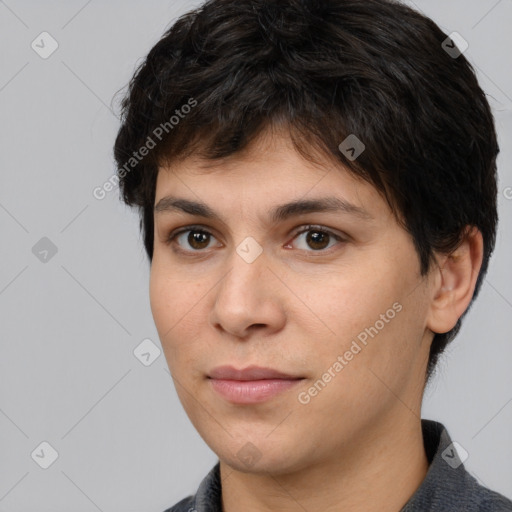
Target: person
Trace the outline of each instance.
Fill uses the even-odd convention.
[[[150,303],[155,324],[181,402],[194,427],[219,459],[196,492],[166,511],[406,511],[512,511],[512,501],[478,483],[464,467],[465,449],[453,441],[441,423],[421,418],[422,396],[440,355],[459,330],[461,322],[480,289],[495,243],[497,219],[496,159],[499,150],[491,108],[462,49],[430,19],[407,6],[391,0],[210,0],[179,18],[160,39],[134,73],[122,103],[122,118],[114,149],[122,201],[138,209],[145,247],[150,263]]]

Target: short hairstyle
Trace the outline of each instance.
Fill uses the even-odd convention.
[[[483,234],[484,256],[472,301],[478,294],[495,243],[497,222],[497,193],[496,160],[499,150],[491,108],[465,55],[449,54],[442,45],[448,37],[431,19],[394,0],[210,0],[179,18],[165,33],[136,70],[121,104],[121,124],[114,147],[121,196],[126,205],[138,207],[145,248],[151,264],[153,253],[155,188],[159,165],[192,155],[213,160],[239,153],[263,132],[277,126],[286,128],[298,152],[309,160],[317,153],[344,165],[350,172],[372,184],[387,201],[398,221],[411,235],[418,254],[422,276],[432,267],[434,250],[446,254],[457,248],[467,235],[466,226],[476,226]],[[439,356],[460,329],[462,316],[450,332],[434,334],[425,377],[428,382]],[[358,159],[349,158],[338,146],[352,133],[366,145]]]

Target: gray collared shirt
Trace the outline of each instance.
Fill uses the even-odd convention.
[[[414,494],[399,512],[512,512],[512,501],[500,494],[480,485],[475,478],[468,473],[464,467],[446,429],[440,422],[422,419],[422,427],[425,450],[429,463],[429,468],[425,478]],[[221,497],[220,467],[218,462],[202,481],[195,495],[186,498],[163,512],[222,512]]]

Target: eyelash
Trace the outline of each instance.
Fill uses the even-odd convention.
[[[310,231],[312,231],[330,236],[339,242],[345,242],[347,239],[321,226],[313,225],[308,225],[303,227],[304,228],[293,235],[293,240],[299,236]],[[215,238],[213,234],[202,226],[187,226],[177,231],[170,233],[166,240],[167,245],[175,244],[175,239],[183,233],[192,232],[199,232]],[[195,253],[199,255],[206,252],[208,250],[185,250],[183,249],[179,248],[173,249],[177,252],[188,255]],[[332,247],[327,249],[311,250],[305,252],[309,253],[314,253],[325,254],[329,252]]]

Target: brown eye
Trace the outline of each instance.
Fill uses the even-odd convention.
[[[186,253],[201,252],[209,247],[211,240],[216,238],[211,233],[201,228],[197,228],[192,226],[174,233],[168,236],[167,243],[175,245],[179,248],[175,249]]]
[[[190,230],[187,238],[187,242],[195,249],[204,249],[208,244],[204,245],[209,239],[210,234],[203,231],[198,231]]]
[[[330,244],[331,241],[336,242],[341,242],[345,241],[344,238],[328,230],[313,226],[308,226],[304,229],[295,235],[295,239],[299,239],[302,235],[307,234],[303,238],[305,242],[302,247],[297,247],[308,252],[321,252],[335,244]]]
[[[324,248],[328,245],[329,239],[329,234],[324,232],[316,231],[309,231],[307,236],[306,241],[310,247],[316,250],[326,249]]]

